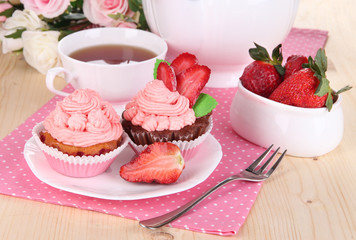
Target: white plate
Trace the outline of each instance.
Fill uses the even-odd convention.
[[[222,152],[220,144],[210,133],[194,156],[186,160],[183,172],[177,182],[168,185],[139,183],[131,183],[122,179],[119,174],[119,170],[121,166],[132,159],[134,153],[129,146],[124,149],[106,172],[97,176],[89,178],[74,178],[65,176],[53,170],[48,163],[44,155],[35,142],[32,136],[25,145],[24,152],[24,156],[30,168],[36,177],[42,181],[53,187],[74,193],[97,198],[115,200],[132,200],[156,197],[180,192],[191,188],[204,181],[213,171],[219,163],[222,157]]]

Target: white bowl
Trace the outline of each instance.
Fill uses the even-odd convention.
[[[231,105],[230,114],[231,123],[234,130],[242,137],[251,142],[263,147],[267,147],[274,143],[274,150],[279,146],[283,149],[287,149],[287,154],[300,157],[313,157],[322,155],[328,153],[338,146],[343,136],[344,125],[343,112],[341,105],[342,98],[340,95],[329,113],[326,108],[303,108],[286,105],[268,99],[255,94],[243,87],[239,80],[236,94]]]
[[[267,48],[269,52],[280,43],[282,42],[289,32],[293,24],[298,8],[299,0],[261,0],[257,1],[227,0],[216,0],[212,1],[202,0],[143,0],[143,9],[149,26],[152,32],[156,33],[166,41],[169,47],[169,55],[175,56],[180,53],[186,51],[195,54],[198,58],[200,63],[209,66],[212,70],[211,77],[207,85],[209,87],[236,87],[238,79],[246,65],[252,61],[248,53],[248,49],[254,46],[253,41]]]

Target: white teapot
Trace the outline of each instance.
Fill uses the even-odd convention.
[[[200,64],[206,65],[212,69],[211,77],[208,83],[207,87],[236,87],[239,79],[245,66],[253,61],[248,54],[248,49],[254,46],[254,42],[265,47],[270,53],[275,46],[283,41],[292,27],[298,8],[299,0],[185,0],[143,0],[143,7],[146,19],[152,32],[156,33],[168,43],[168,56],[174,57],[183,52],[189,52],[196,55]]]

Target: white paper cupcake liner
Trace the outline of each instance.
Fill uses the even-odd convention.
[[[123,132],[122,140],[120,146],[114,150],[105,154],[100,155],[96,156],[70,156],[67,154],[63,153],[56,148],[50,147],[43,143],[40,139],[39,133],[45,129],[42,122],[36,125],[33,129],[32,134],[38,146],[43,152],[47,159],[51,167],[56,171],[64,175],[74,177],[90,177],[98,175],[105,171],[111,164],[119,154],[127,145],[129,141],[129,138],[126,133]]]
[[[206,132],[197,138],[193,140],[189,141],[171,141],[171,142],[179,147],[181,151],[183,157],[186,161],[193,157],[195,153],[199,150],[199,146],[203,143],[206,138],[210,133],[213,127],[213,121],[211,116],[209,119],[209,124]],[[135,144],[129,137],[129,144],[130,146],[134,151],[137,155],[143,151],[149,145],[139,145]]]

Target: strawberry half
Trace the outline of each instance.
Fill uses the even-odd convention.
[[[157,79],[162,80],[167,88],[171,91],[176,91],[177,87],[176,75],[172,67],[170,66],[165,62],[161,62],[158,66],[157,71]]]
[[[183,71],[196,64],[198,64],[198,61],[195,55],[186,52],[181,54],[172,61],[171,66],[174,70],[176,74],[177,75],[178,75],[183,72]]]
[[[168,184],[176,182],[180,176],[185,166],[184,160],[181,154],[179,147],[172,143],[166,142],[157,142],[148,146],[145,150],[140,153],[138,157],[127,163],[120,168],[120,176],[127,181],[132,182],[143,182],[150,183],[154,182],[162,184]]]
[[[191,67],[190,67],[178,75],[177,76],[177,91],[182,95],[188,98],[190,102],[190,107],[192,107],[200,94],[201,90],[204,88],[210,77],[211,70],[206,66],[196,64]]]

